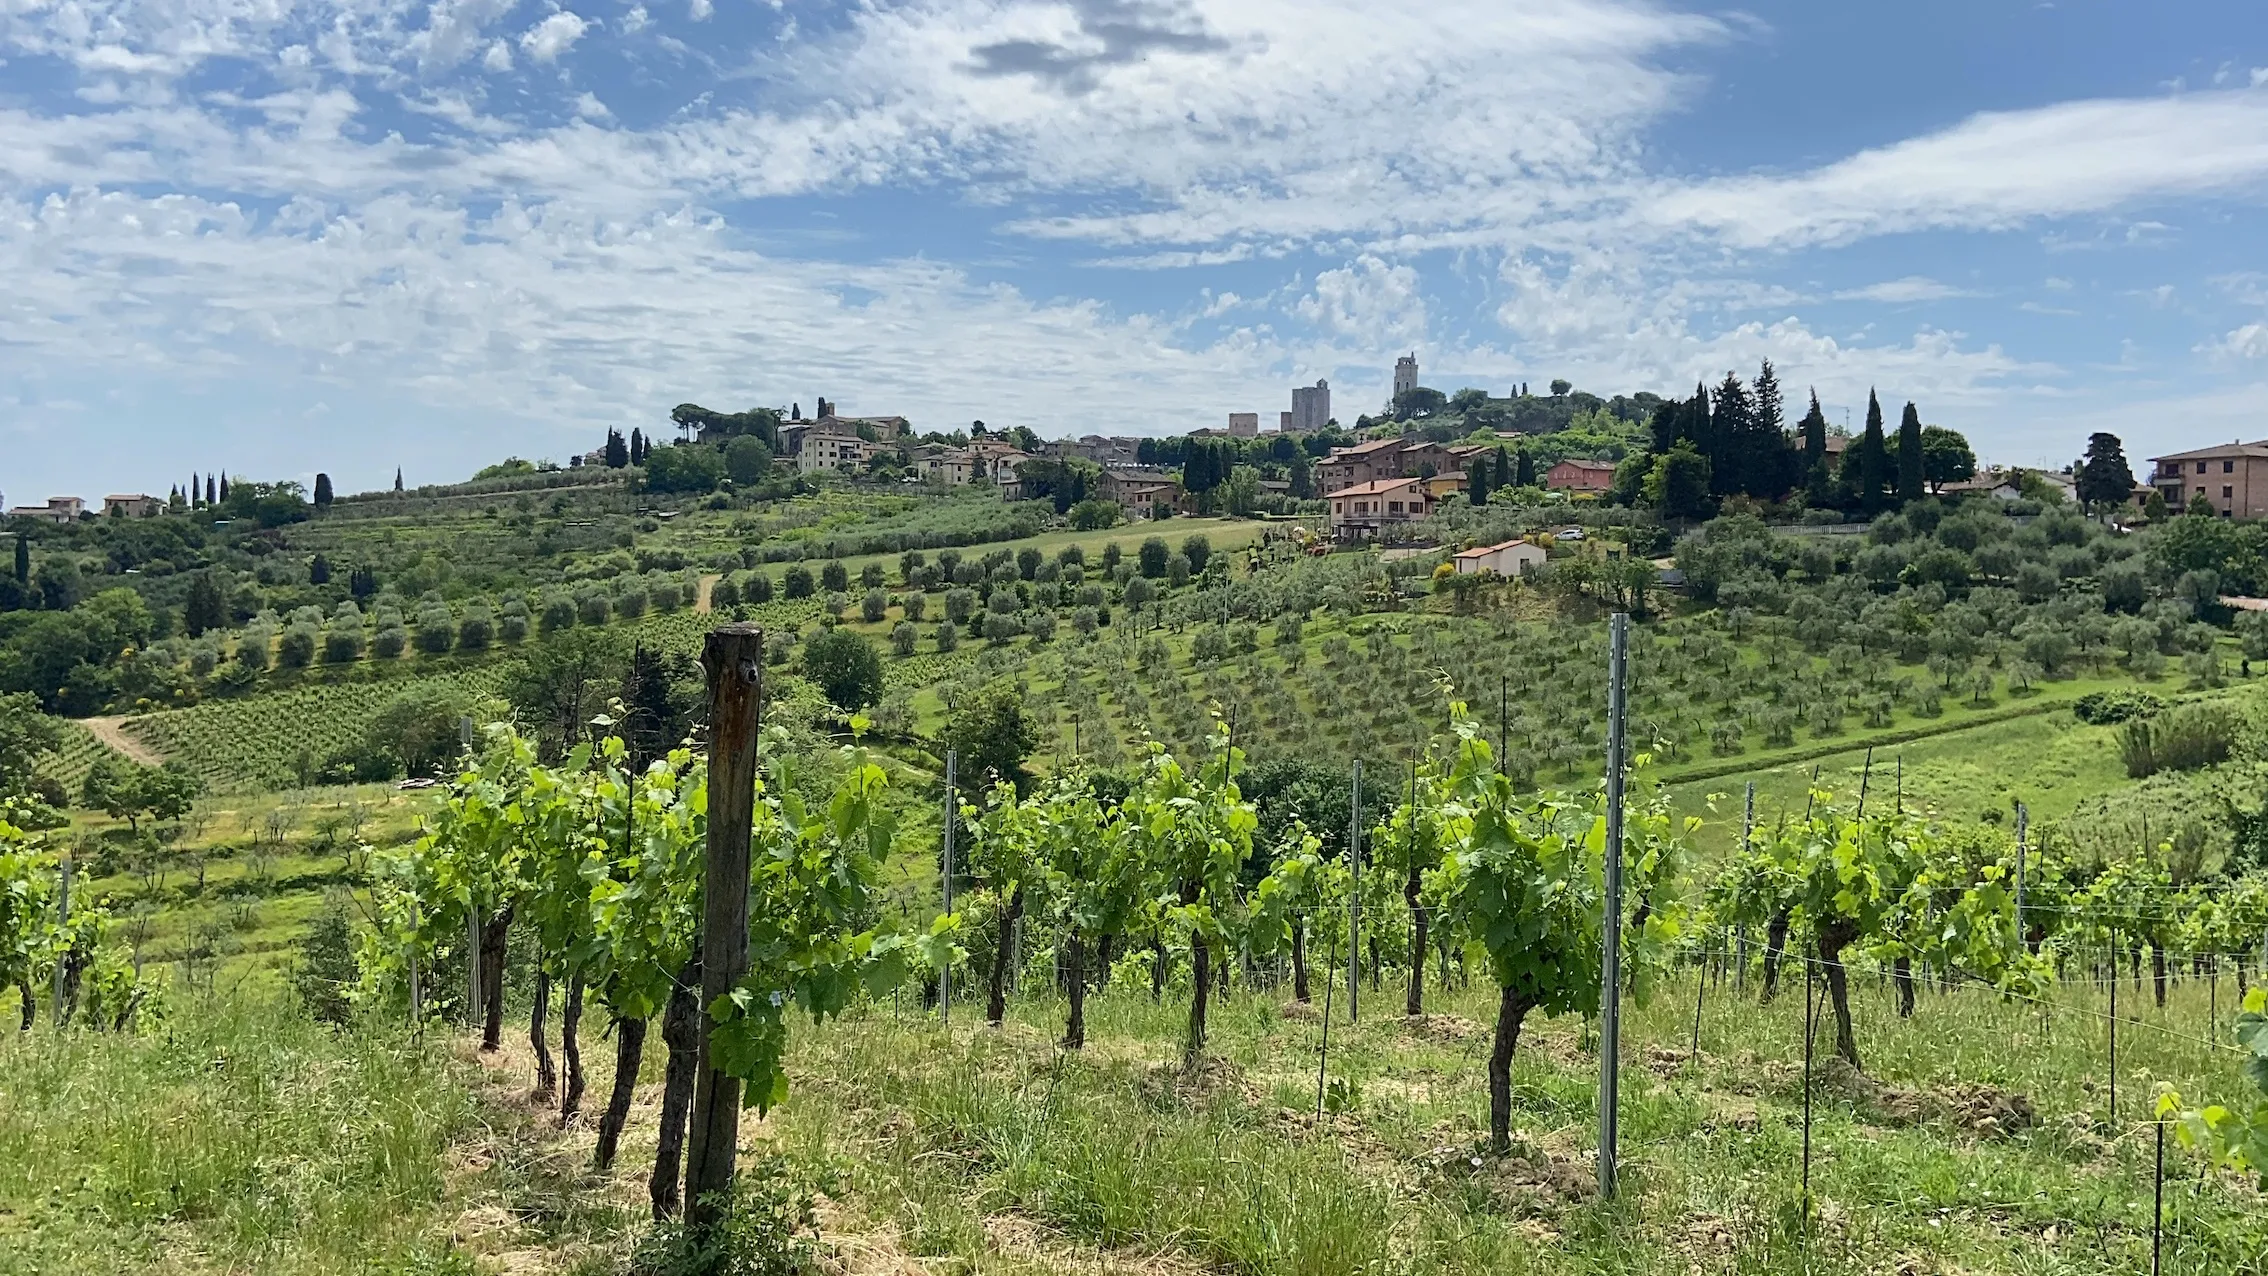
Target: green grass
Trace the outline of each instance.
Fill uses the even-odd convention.
[[[1090,1000],[1090,1048],[1071,1057],[1053,1049],[1062,1004],[1041,992],[1015,1001],[1005,1030],[982,1028],[977,1006],[956,1006],[953,1027],[885,999],[821,1029],[796,1022],[786,1105],[742,1128],[749,1156],[776,1149],[798,1180],[829,1183],[821,1234],[854,1270],[1481,1273],[1914,1272],[2094,1276],[2148,1269],[2153,1146],[2143,1107],[2160,1081],[2193,1096],[2236,1093],[2234,1057],[2205,1047],[2208,987],[2183,982],[2165,1011],[2123,999],[2119,1117],[2106,1113],[2101,996],[2067,988],[2046,1012],[1973,990],[1923,993],[1915,1019],[1901,1022],[1870,974],[1854,980],[1859,1041],[1875,1084],[1939,1099],[1982,1086],[2025,1096],[2038,1122],[1998,1132],[1937,1109],[1905,1119],[1867,1086],[1822,1069],[1813,1090],[1813,1228],[1800,1230],[1803,1105],[1800,976],[1769,1006],[1725,983],[1706,992],[1698,1060],[1686,1057],[1697,984],[1686,973],[1628,1016],[1620,1201],[1603,1205],[1590,1194],[1596,1060],[1582,1022],[1532,1020],[1514,1064],[1515,1161],[1484,1156],[1487,994],[1433,987],[1424,1031],[1403,1022],[1392,972],[1355,1027],[1337,996],[1327,1071],[1347,1101],[1319,1122],[1313,1113],[1321,1025],[1286,1013],[1280,992],[1241,985],[1214,1009],[1211,1064],[1192,1075],[1177,1066],[1187,993],[1119,987]],[[589,1128],[560,1132],[527,1106],[524,1033],[480,1069],[370,1024],[334,1036],[250,998],[174,999],[167,1027],[133,1038],[41,1031],[0,1044],[0,1271],[617,1271],[636,1231],[662,1047],[651,1041],[623,1162],[609,1178],[588,1174]],[[2255,1276],[2268,1269],[2268,1215],[2253,1184],[2208,1174],[2176,1146],[2168,1155],[2166,1272]],[[608,1085],[606,1050],[585,1030],[594,1096]]]

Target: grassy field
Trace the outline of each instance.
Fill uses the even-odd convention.
[[[1481,1158],[1489,1000],[1477,991],[1434,989],[1427,1019],[1403,1021],[1391,981],[1352,1026],[1337,990],[1326,1070],[1331,1111],[1316,1115],[1320,1017],[1271,990],[1242,985],[1215,1009],[1212,1058],[1194,1072],[1178,1065],[1184,989],[1154,1004],[1145,987],[1115,989],[1089,1002],[1089,1049],[1069,1056],[1052,1047],[1062,1007],[1051,995],[1019,999],[997,1032],[957,1006],[952,1028],[885,1000],[825,1028],[796,1027],[788,1102],[742,1125],[746,1155],[781,1154],[766,1171],[818,1186],[820,1251],[835,1272],[1565,1273],[1882,1272],[2089,1276],[2149,1269],[2155,1148],[2143,1109],[2154,1084],[2228,1094],[2237,1083],[2233,1056],[2205,1045],[2208,987],[2184,982],[2166,1011],[2123,1009],[2119,1116],[2108,1113],[2101,997],[2073,989],[2048,1008],[2005,1004],[1980,991],[1923,995],[1916,1018],[1900,1022],[1871,978],[1857,981],[1856,1009],[1869,1078],[1821,1067],[1812,1083],[1812,1223],[1803,1225],[1802,979],[1766,1007],[1726,982],[1701,990],[1689,972],[1631,1014],[1625,1048],[1621,1198],[1602,1204],[1593,1189],[1595,1050],[1579,1019],[1532,1022],[1514,1064],[1514,1156]],[[524,1032],[489,1059],[444,1039],[419,1048],[375,1024],[334,1035],[250,994],[174,1001],[168,1031],[130,1039],[43,1032],[0,1042],[0,1270],[99,1272],[615,1272],[639,1238],[662,1051],[650,1041],[623,1162],[610,1177],[589,1173],[589,1123],[563,1131],[532,1103]],[[2164,1272],[2253,1275],[2268,1269],[2268,1214],[2255,1184],[2199,1170],[2177,1147],[2166,1165]],[[605,1051],[586,1037],[594,1095],[607,1085]],[[1703,990],[1699,1056],[1688,1054],[1696,991]]]

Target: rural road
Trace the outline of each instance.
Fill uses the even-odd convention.
[[[123,728],[125,718],[121,716],[81,718],[79,723],[107,747],[140,764],[154,766],[162,764],[164,759],[145,744],[129,735]]]

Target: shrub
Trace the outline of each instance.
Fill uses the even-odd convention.
[[[748,577],[744,590],[744,597],[749,604],[762,604],[770,602],[774,595],[774,587],[770,577],[758,571]]]
[[[2080,721],[2097,725],[2110,725],[2160,713],[2165,707],[2165,702],[2154,694],[2136,689],[2124,688],[2115,690],[2093,692],[2079,698],[2074,705],[2074,713]]]
[[[710,586],[710,606],[713,611],[727,611],[740,603],[740,590],[729,573],[722,576]]]
[[[815,636],[805,644],[802,672],[840,709],[849,711],[873,704],[879,699],[883,683],[882,666],[871,644],[861,635],[846,629],[833,629]]]
[[[918,642],[918,629],[911,619],[901,621],[891,630],[891,639],[894,651],[901,657],[913,655]]]
[[[615,614],[624,619],[637,619],[643,615],[647,602],[647,595],[645,590],[638,588],[631,588],[619,595],[612,603],[612,608]]]
[[[416,647],[422,653],[439,655],[449,651],[455,639],[455,630],[451,617],[445,609],[435,608],[421,612],[418,616],[414,636]]]
[[[783,576],[783,592],[786,598],[792,600],[810,597],[816,592],[816,581],[808,568],[799,564],[789,567]]]
[[[611,608],[608,600],[603,594],[593,593],[581,598],[577,604],[577,614],[579,623],[588,626],[600,626],[606,624],[611,613]]]
[[[1010,640],[1022,631],[1022,627],[1014,615],[997,612],[987,612],[983,624],[983,634],[989,640],[998,643]]]
[[[1052,611],[1041,610],[1033,614],[1028,621],[1027,628],[1035,640],[1042,643],[1052,641],[1057,624],[1056,615]]]
[[[829,561],[822,566],[820,581],[823,587],[830,592],[845,592],[848,588],[849,578],[845,565],[839,561]]]
[[[324,636],[322,658],[325,664],[343,664],[355,662],[361,656],[363,637],[359,625],[351,626],[343,624],[332,627]]]
[[[960,631],[954,622],[949,619],[939,625],[935,635],[938,652],[951,652],[957,648]]]
[[[485,606],[477,605],[470,607],[458,626],[457,645],[460,651],[482,651],[487,649],[493,640],[495,624],[492,616]]]
[[[407,647],[407,632],[397,625],[381,628],[374,637],[372,643],[373,656],[384,659],[398,658]]]
[[[1091,498],[1076,503],[1069,512],[1069,523],[1075,529],[1084,531],[1106,529],[1117,524],[1121,516],[1121,509],[1113,502],[1095,498]]]
[[[546,636],[574,627],[577,619],[577,608],[572,599],[562,596],[551,598],[545,603],[539,619],[539,632]]]
[[[2236,716],[2223,705],[2196,705],[2153,717],[2135,718],[2124,723],[2119,734],[2120,755],[2130,778],[2144,778],[2162,771],[2189,771],[2225,762],[2233,752],[2238,730]]]
[[[916,591],[905,596],[902,601],[904,615],[907,620],[917,622],[923,620],[926,609],[926,596]]]
[[[880,622],[885,617],[888,605],[888,598],[883,589],[871,588],[866,590],[861,600],[860,609],[862,620],[868,623]]]
[[[296,623],[285,630],[277,646],[277,661],[281,668],[303,668],[313,663],[318,640],[317,631],[311,626],[301,623]]]
[[[649,604],[652,610],[658,614],[674,613],[686,600],[684,592],[675,580],[664,579],[656,582],[647,591]]]

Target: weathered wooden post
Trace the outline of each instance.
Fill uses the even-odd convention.
[[[696,1073],[688,1145],[686,1189],[689,1223],[698,1231],[713,1231],[730,1208],[742,1084],[718,1070],[710,1056],[711,1009],[747,971],[752,822],[762,693],[763,635],[753,624],[728,624],[709,631],[702,656],[710,694],[707,846],[705,860],[701,990]]]

